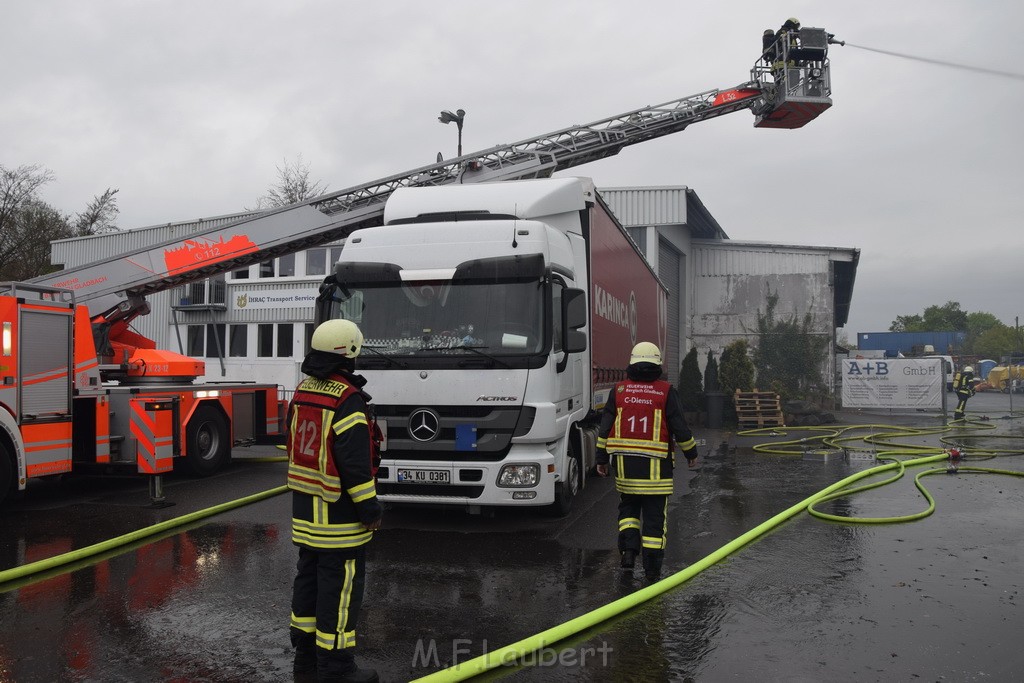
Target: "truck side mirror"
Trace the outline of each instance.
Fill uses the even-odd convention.
[[[568,288],[562,292],[561,300],[563,328],[562,332],[563,344],[563,350],[568,353],[578,353],[587,349],[587,334],[581,328],[586,326],[588,318],[585,290]]]

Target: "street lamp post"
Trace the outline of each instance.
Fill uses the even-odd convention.
[[[446,124],[456,122],[458,133],[458,157],[462,157],[462,135],[463,123],[466,112],[462,109],[457,109],[455,114],[448,110],[443,110],[438,118],[439,122]]]

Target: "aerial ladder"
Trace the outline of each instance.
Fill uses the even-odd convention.
[[[209,474],[225,462],[229,445],[279,433],[269,387],[259,387],[254,407],[251,397],[242,401],[249,426],[240,430],[234,397],[253,392],[252,386],[197,385],[194,380],[206,372],[202,361],[156,348],[155,343],[130,330],[131,320],[150,311],[145,296],[347,237],[353,230],[382,225],[385,201],[396,188],[539,178],[614,155],[627,147],[685,130],[690,125],[748,109],[755,115],[755,128],[800,128],[832,105],[828,50],[833,37],[823,29],[803,28],[794,36],[784,36],[752,66],[750,80],[730,89],[707,91],[509,144],[500,145],[266,212],[247,215],[224,225],[20,283],[0,285],[4,346],[0,364],[0,436],[0,500],[10,488],[24,488],[27,477],[72,471],[73,463],[130,463],[148,475],[168,470],[173,459],[184,454],[196,474]]]

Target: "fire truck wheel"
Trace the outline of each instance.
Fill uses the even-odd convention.
[[[14,461],[4,444],[0,444],[0,504],[11,494],[14,489],[15,476],[14,471]]]
[[[217,409],[211,406],[200,406],[193,415],[187,427],[187,449],[184,461],[187,471],[196,476],[208,476],[222,468],[230,458],[229,431],[227,421]]]
[[[567,472],[564,480],[559,482],[555,486],[555,500],[548,510],[549,514],[554,517],[564,517],[569,514],[575,497],[579,493],[581,485],[581,468],[578,450],[574,440],[570,446],[569,457],[567,461]]]

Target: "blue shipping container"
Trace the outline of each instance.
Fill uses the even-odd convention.
[[[915,346],[932,345],[935,354],[944,354],[955,355],[960,353],[966,337],[966,332],[873,332],[869,333],[857,333],[857,348],[861,350],[897,350],[905,355],[911,355]]]

